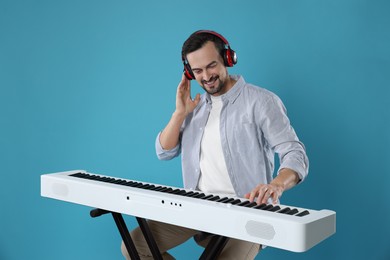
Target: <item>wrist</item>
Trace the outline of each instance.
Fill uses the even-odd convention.
[[[296,185],[299,181],[299,178],[297,173],[291,169],[286,168],[282,168],[279,172],[277,176],[275,178],[271,183],[272,184],[279,187],[284,191],[289,189]]]
[[[270,186],[271,185],[277,188],[279,191],[284,192],[286,190],[286,186],[285,183],[280,181],[275,178],[272,182],[271,180]]]
[[[172,118],[175,119],[179,120],[184,121],[184,119],[185,119],[187,115],[186,116],[185,112],[182,112],[175,110],[172,115]]]

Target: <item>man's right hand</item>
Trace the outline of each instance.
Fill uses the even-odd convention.
[[[160,143],[163,149],[169,150],[175,147],[179,143],[180,128],[185,119],[187,115],[193,111],[200,101],[200,94],[197,94],[194,100],[191,99],[191,91],[190,80],[187,79],[183,73],[182,79],[179,84],[177,89],[176,100],[176,109],[167,125],[162,132],[160,136]]]
[[[191,95],[191,85],[190,80],[187,79],[184,74],[183,74],[180,82],[177,89],[176,100],[176,109],[175,113],[178,115],[182,116],[185,118],[188,114],[192,112],[198,104],[200,100],[200,93],[196,94],[195,98],[196,99],[192,100]]]

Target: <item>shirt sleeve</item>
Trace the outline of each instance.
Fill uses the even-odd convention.
[[[304,180],[308,174],[309,162],[306,152],[305,146],[303,144],[298,138],[293,128],[287,115],[286,109],[281,100],[274,94],[268,101],[265,106],[264,109],[266,113],[262,125],[263,132],[270,146],[279,156],[280,165],[278,172],[285,167],[295,171],[299,175],[300,181]]]
[[[170,160],[176,157],[180,154],[180,141],[179,144],[177,146],[172,149],[168,150],[166,150],[161,146],[160,139],[161,132],[159,132],[156,139],[155,144],[156,153],[159,160]]]

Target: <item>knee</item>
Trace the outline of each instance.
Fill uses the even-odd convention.
[[[123,241],[121,243],[121,250],[122,254],[126,260],[131,260],[130,256]]]

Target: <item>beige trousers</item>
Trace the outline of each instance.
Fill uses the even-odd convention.
[[[199,231],[187,228],[177,226],[154,221],[148,221],[149,227],[159,248],[162,253],[163,259],[176,259],[171,255],[167,251],[185,242],[195,235],[199,233]],[[218,258],[218,259],[245,260],[254,259],[260,250],[260,245],[250,242],[230,238]],[[152,255],[141,231],[139,227],[130,233],[141,259],[153,259]],[[131,259],[123,242],[122,241],[121,249],[122,253],[127,260]],[[210,239],[207,239],[198,244],[205,247]]]

